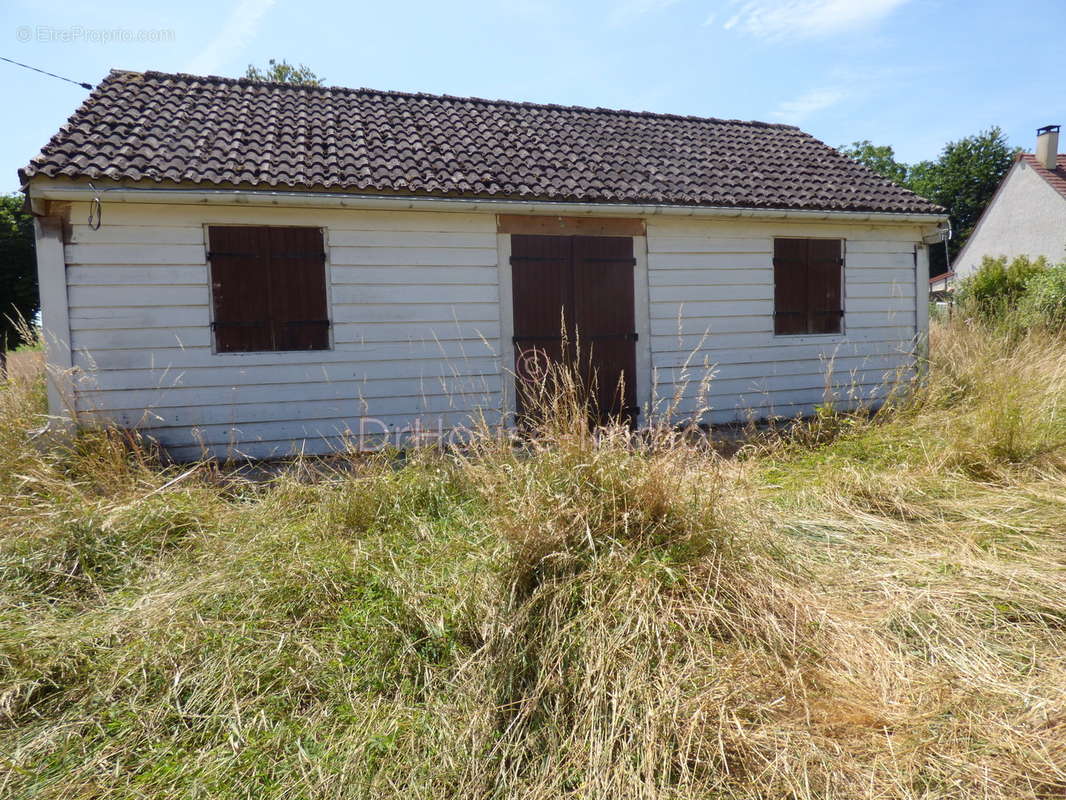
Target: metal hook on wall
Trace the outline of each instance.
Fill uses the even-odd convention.
[[[94,231],[99,230],[102,220],[102,207],[99,192],[90,180],[88,186],[94,192],[94,196],[90,203],[90,207],[88,219],[88,225]]]

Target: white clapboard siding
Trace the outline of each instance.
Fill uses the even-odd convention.
[[[745,284],[709,286],[705,284],[696,284],[684,286],[661,285],[656,287],[655,296],[658,303],[669,301],[686,304],[702,302],[718,302],[753,301],[768,302],[772,300],[773,288],[769,283]]]
[[[330,244],[331,253],[330,257],[331,263],[340,266],[491,266],[496,264],[495,249],[483,248],[411,247],[392,247],[336,246],[331,237]]]
[[[68,286],[108,286],[149,285],[181,285],[202,287],[207,284],[208,271],[206,265],[145,265],[76,265],[68,267],[67,274]]]
[[[194,307],[148,307],[144,306],[128,307],[70,307],[69,311],[72,333],[77,347],[76,333],[85,330],[138,330],[150,328],[165,328],[194,326],[199,327],[210,326],[210,313],[207,305]]]
[[[117,244],[89,243],[73,244],[65,246],[65,258],[68,265],[84,265],[88,264],[117,265],[125,264],[136,265],[194,264],[205,263],[207,257],[202,243],[192,244],[168,244],[161,246],[157,243],[135,243]]]
[[[78,331],[76,352],[84,352],[90,355],[112,349],[128,349],[150,353],[155,348],[176,348],[180,349],[199,348],[210,348],[212,344],[212,334],[208,325],[134,329],[122,327],[111,329],[85,328]]]
[[[774,337],[769,326],[758,336],[752,336],[751,332],[734,332],[703,334],[685,334],[678,336],[675,332],[651,337],[651,350],[656,356],[656,361],[667,354],[680,354],[686,357],[703,353],[716,354],[714,360],[739,360],[745,358],[744,352],[750,350],[762,353],[787,353],[801,344],[814,342],[819,351],[829,353],[849,343],[864,346],[883,344],[893,349],[897,346],[905,346],[909,350],[913,347],[915,331],[912,323],[891,327],[859,329],[851,327],[844,337],[824,337],[816,341],[814,337],[802,337],[792,340],[781,337]]]
[[[478,232],[456,231],[445,232],[414,230],[364,230],[336,229],[330,233],[330,246],[335,247],[386,248],[447,248],[495,249],[495,229]]]
[[[838,402],[877,396],[875,389],[895,383],[912,368],[916,320],[914,248],[920,237],[912,227],[900,226],[741,221],[726,222],[658,217],[648,220],[648,277],[651,360],[657,397],[678,398],[680,412],[691,414],[706,401],[714,410],[706,420],[724,422],[758,416],[809,412],[824,400],[827,382]],[[844,299],[845,308],[844,333],[826,336],[775,336],[773,332],[773,239],[777,237],[838,237],[845,240]]]
[[[664,315],[652,317],[650,323],[651,336],[681,336],[692,335],[699,336],[706,335],[710,337],[719,334],[750,333],[772,333],[772,320],[769,316],[770,304],[762,304],[762,313],[756,313],[746,316],[741,315],[728,317],[707,315],[698,317],[690,316],[686,307],[682,304],[675,305],[673,314],[668,316]]]
[[[461,285],[382,285],[334,284],[332,292],[333,305],[371,305],[376,304],[387,305],[432,304],[450,306],[457,304],[466,305],[473,303],[491,304],[494,308],[498,303],[498,288],[494,285],[465,284]],[[489,319],[496,318],[490,314]]]
[[[334,286],[349,284],[368,287],[383,286],[437,286],[455,284],[482,286],[496,281],[497,265],[488,266],[389,266],[381,267],[332,265],[330,276]]]
[[[338,318],[346,323],[399,322],[429,322],[450,323],[456,321],[492,322],[499,318],[499,302],[478,301],[462,303],[414,303],[403,300],[407,288],[399,287],[391,302],[359,303],[356,296],[344,293],[333,304]]]
[[[231,425],[267,422],[281,422],[297,419],[304,421],[350,421],[369,416],[374,417],[380,414],[435,414],[461,412],[469,412],[484,405],[491,398],[482,393],[445,395],[401,396],[386,398],[354,398],[319,400],[280,401],[265,403],[191,405],[129,409],[110,409],[103,415],[107,418],[117,417],[126,426],[165,428],[224,424]],[[91,418],[94,412],[85,411]]]
[[[780,395],[795,391],[829,390],[833,395],[846,396],[852,388],[895,381],[898,374],[894,371],[881,371],[872,370],[826,376],[818,374],[771,376],[756,378],[713,380],[705,385],[697,382],[691,382],[678,389],[673,390],[686,400],[704,396],[711,400],[714,406],[721,407],[728,404],[735,397],[767,396],[771,398],[770,402],[778,402]]]
[[[793,375],[818,376],[847,373],[857,368],[865,371],[895,369],[907,363],[908,357],[906,353],[886,353],[877,355],[836,355],[823,358],[813,358],[756,362],[724,363],[684,363],[671,366],[661,366],[657,371],[658,378],[665,383],[699,382],[709,375],[713,381],[747,378],[755,379],[773,376]]]
[[[112,391],[83,387],[78,396],[78,410],[106,410],[116,408],[116,403],[128,403],[130,409],[219,404],[232,405],[258,402],[261,395],[260,386],[269,387],[272,400],[279,402],[291,400],[340,400],[387,399],[391,397],[439,395],[447,397],[498,392],[501,388],[501,374],[475,376],[451,376],[413,380],[408,378],[353,380],[247,386],[213,387],[190,387],[178,386],[139,390],[116,390],[121,396],[112,396]]]
[[[87,330],[80,333],[79,340],[84,346],[73,349],[74,365],[81,368],[91,368],[99,374],[118,369],[154,369],[197,367],[206,363],[213,369],[240,369],[250,366],[280,366],[295,363],[306,363],[310,355],[306,352],[216,354],[211,352],[211,332],[202,328],[157,329],[136,332],[124,330],[114,331]],[[343,365],[386,360],[441,362],[467,361],[472,358],[497,358],[499,343],[493,340],[440,339],[433,340],[341,342],[331,350],[315,351],[310,357],[316,365],[329,363]],[[91,346],[97,337],[107,342],[107,347]],[[141,346],[136,346],[139,335]]]
[[[113,207],[109,205],[108,223],[95,230],[85,224],[75,224],[71,226],[70,244],[90,243],[95,245],[110,244],[135,244],[150,245],[167,244],[190,245],[202,245],[204,241],[204,230],[202,225],[166,226],[155,223],[148,225],[129,225],[113,224],[111,211]],[[77,215],[75,219],[85,219]]]
[[[110,309],[115,308],[157,306],[198,306],[206,309],[210,296],[208,286],[181,286],[152,284],[148,285],[102,286],[68,286],[68,303],[71,308],[93,307]]]
[[[487,343],[497,347],[501,324],[497,321],[483,322],[459,322],[451,320],[446,323],[378,323],[370,324],[338,323],[334,325],[334,341],[339,350],[344,343],[358,344],[364,350],[379,343],[427,343],[434,346],[437,342],[476,342],[475,347],[482,348]]]
[[[214,357],[210,347],[173,347],[173,341],[153,349],[147,341],[144,348],[87,349],[73,348],[73,366],[83,369],[91,369],[101,378],[117,370],[145,369],[155,371],[194,368],[233,371],[239,372],[249,367],[273,368],[283,375],[289,364],[306,364],[309,359],[308,352],[224,354]],[[371,346],[347,342],[329,351],[315,351],[311,358],[316,368],[328,364],[335,370],[354,369],[356,364],[378,364],[380,370],[386,372],[390,369],[404,370],[412,364],[441,364],[435,370],[447,370],[460,363],[467,365],[473,359],[480,359],[482,364],[495,365],[496,353],[483,342],[443,341],[439,343],[396,343],[390,354],[381,354]],[[161,331],[154,329],[146,332],[157,336]],[[398,363],[380,365],[382,361]],[[200,367],[207,362],[210,366]]]
[[[914,268],[870,268],[857,266],[847,272],[847,282],[850,287],[865,284],[892,284],[909,285],[913,292],[914,282]],[[861,256],[851,253],[849,260],[859,261]]]
[[[683,366],[723,365],[727,364],[749,366],[759,370],[773,369],[773,365],[826,360],[830,359],[871,358],[903,354],[909,357],[913,345],[910,340],[888,339],[876,339],[854,340],[850,338],[830,345],[823,344],[749,345],[739,338],[734,345],[714,348],[694,346],[686,350],[656,351],[656,366],[661,369]]]
[[[310,436],[314,453],[322,436],[336,436],[370,414],[397,428],[426,414],[455,423],[476,408],[500,408],[504,391],[499,353],[500,317],[495,217],[489,214],[176,206],[109,203],[106,223],[95,231],[83,224],[73,224],[65,250],[73,364],[76,368],[77,408],[87,422],[106,420],[137,427],[194,458],[203,443],[216,453],[246,439],[281,442],[292,436]],[[214,353],[205,227],[214,224],[304,225],[324,228],[333,347],[322,352]],[[87,209],[76,204],[71,218],[83,219]]]
[[[419,424],[422,418],[398,417],[410,421],[381,427],[381,419],[364,417],[352,426],[323,430],[314,426],[299,427],[276,423],[267,424],[267,429],[280,438],[272,439],[243,427],[190,429],[196,437],[175,435],[181,429],[162,429],[157,439],[166,441],[169,455],[180,462],[208,458],[231,459],[237,460],[283,458],[310,453],[334,453],[378,451],[385,447],[436,446],[451,442],[460,443],[468,437],[470,429],[499,425],[501,420],[499,412],[466,414],[444,417],[438,422]],[[209,437],[217,443],[204,445],[196,441]]]
[[[247,452],[244,448],[260,442],[287,443],[280,454],[301,451],[298,443],[293,450],[293,442],[307,440],[304,452],[321,452],[323,448],[317,446],[316,440],[337,438],[363,433],[370,435],[410,428],[415,425],[427,432],[441,430],[447,433],[451,428],[475,425],[480,417],[490,420],[499,418],[499,412],[474,410],[451,410],[443,412],[354,415],[350,417],[332,417],[325,419],[306,419],[299,417],[284,420],[242,423],[238,422],[155,428],[145,425],[138,426],[169,448],[196,446],[200,443],[206,443],[217,453],[217,448],[232,448]],[[99,416],[88,419],[93,422],[109,422],[111,418]]]
[[[445,213],[433,211],[407,211],[332,209],[303,209],[243,206],[162,205],[135,203],[108,203],[107,220],[91,238],[92,242],[108,242],[107,228],[116,227],[144,227],[148,244],[159,229],[202,227],[209,224],[287,225],[319,227],[326,229],[329,236],[339,235],[341,245],[347,244],[350,240],[343,238],[346,232],[365,231],[374,234],[385,232],[403,232],[481,233],[487,240],[495,238],[496,222],[494,215],[483,213]],[[90,210],[88,203],[72,203],[71,218],[85,220]]]
[[[302,361],[292,360],[288,363],[245,365],[236,360],[196,367],[165,366],[153,367],[136,364],[127,368],[104,369],[78,364],[85,372],[77,382],[87,388],[112,389],[138,389],[171,386],[252,386],[273,383],[304,383],[317,381],[362,380],[384,377],[396,377],[416,380],[461,375],[480,375],[499,374],[498,359],[487,357],[444,359],[415,358],[392,361],[377,361],[355,362],[351,359],[331,362],[313,362],[306,358]],[[106,357],[110,359],[132,351],[109,351]]]
[[[715,286],[725,287],[733,284],[750,286],[754,285],[772,288],[773,274],[772,269],[764,265],[769,263],[771,256],[768,252],[763,258],[765,259],[763,267],[740,270],[716,270]],[[656,287],[686,287],[705,286],[707,279],[706,268],[672,268],[649,272],[649,285]]]
[[[65,251],[77,409],[86,423],[111,421],[141,428],[179,458],[280,456],[348,448],[361,429],[372,437],[385,432],[398,443],[408,429],[446,432],[475,424],[482,415],[495,425],[514,390],[505,368],[510,349],[499,280],[496,222],[494,214],[108,203],[105,224],[95,231],[83,223],[89,207],[75,202]],[[680,397],[682,416],[707,403],[712,409],[703,421],[724,422],[762,416],[810,413],[820,402],[875,402],[913,362],[916,316],[914,245],[921,237],[915,228],[899,225],[680,218],[659,216],[648,219],[647,245],[646,305],[636,310],[650,334],[638,341],[650,356],[650,371],[637,377],[658,399]],[[280,353],[214,353],[206,228],[212,224],[305,225],[324,229],[332,342],[330,350]],[[773,237],[838,237],[846,240],[845,333],[826,337],[775,337],[773,333]]]
[[[652,231],[648,232],[648,248],[659,253],[707,253],[707,238],[714,238],[714,253],[769,253],[768,240],[764,237],[736,238],[701,232],[688,235],[657,235]]]
[[[659,302],[655,299],[651,303],[650,313],[652,320],[661,319],[676,320],[679,314],[689,318],[710,318],[716,321],[734,317],[764,317],[772,311],[771,299],[767,297],[759,300],[722,299],[706,301],[681,301]],[[657,292],[654,297],[658,298]]]

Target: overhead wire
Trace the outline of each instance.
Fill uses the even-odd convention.
[[[17,66],[73,84],[89,90],[93,90],[93,85],[87,82],[81,82],[25,64],[6,57],[0,56],[0,60],[4,61]]]

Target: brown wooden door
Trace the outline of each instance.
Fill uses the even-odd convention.
[[[636,350],[633,239],[626,237],[515,235],[511,236],[514,319],[514,334],[519,414],[528,413],[530,392],[554,388],[544,384],[545,364],[561,362],[574,369],[594,422],[603,422],[610,418],[622,418],[634,423],[637,412],[636,393]]]

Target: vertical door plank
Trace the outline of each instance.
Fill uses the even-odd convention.
[[[579,369],[589,396],[590,412],[601,422],[611,418],[626,418],[632,422],[636,406],[636,343],[633,239],[629,237],[606,237],[578,236],[574,239],[574,297],[576,336],[580,354]]]
[[[518,410],[520,414],[530,414],[534,409],[533,398],[542,391],[550,391],[552,387],[545,386],[546,370],[549,364],[564,361],[563,339],[572,339],[573,315],[572,243],[569,236],[512,235],[511,240],[511,257],[513,292],[514,338]]]

